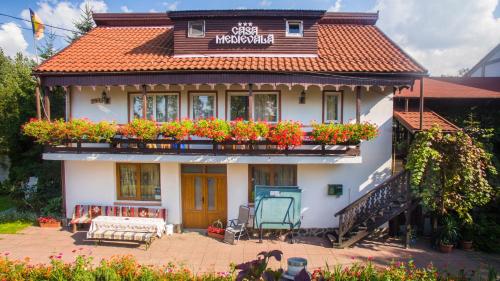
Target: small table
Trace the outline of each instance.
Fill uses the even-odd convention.
[[[98,216],[92,220],[90,227],[89,232],[93,232],[99,230],[127,231],[132,232],[145,232],[154,233],[160,238],[166,230],[166,223],[163,219],[159,218],[130,217],[102,216]]]

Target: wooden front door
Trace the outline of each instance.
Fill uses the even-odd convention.
[[[182,197],[183,219],[183,226],[186,228],[207,228],[214,221],[218,219],[225,223],[227,219],[227,192],[226,175],[216,174],[182,174]]]

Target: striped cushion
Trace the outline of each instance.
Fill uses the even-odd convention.
[[[82,224],[89,223],[91,222],[91,218],[87,216],[84,217],[76,218],[75,218],[71,220],[71,224]]]
[[[149,242],[152,238],[154,234],[153,233],[139,232],[122,231],[104,230],[98,230],[87,233],[87,239],[107,239],[112,240],[135,241],[140,241],[144,242],[148,241]]]

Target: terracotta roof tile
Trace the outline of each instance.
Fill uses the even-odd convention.
[[[402,51],[376,27],[371,25],[320,24],[318,30],[318,57],[180,57],[173,57],[173,44],[172,27],[97,27],[39,66],[35,71],[42,72],[103,72],[128,71],[206,70],[268,71],[307,72],[352,72],[421,73],[426,71]]]
[[[424,98],[463,99],[500,99],[500,77],[475,77],[471,78],[467,77],[433,77],[429,78],[424,78]],[[420,83],[416,82],[413,89],[403,89],[400,93],[396,93],[396,97],[411,98],[419,98],[420,94]]]
[[[460,128],[455,125],[443,117],[438,114],[434,112],[429,110],[425,110],[423,117],[423,130],[429,130],[432,126],[437,125],[445,132],[455,132]],[[408,111],[408,112],[396,110],[394,113],[394,117],[405,127],[412,132],[420,131],[420,115],[419,111]]]

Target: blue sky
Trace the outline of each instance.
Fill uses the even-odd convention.
[[[345,12],[352,11],[361,12],[380,11],[380,18],[377,25],[406,51],[431,71],[432,75],[455,74],[461,68],[470,67],[496,45],[500,43],[500,11],[499,0],[309,0],[305,1],[267,0],[248,1],[238,0],[214,0],[206,1],[170,0],[166,1],[136,0],[117,1],[110,0],[19,0],[17,1],[0,1],[0,12],[15,16],[28,18],[28,8],[35,10],[45,23],[71,29],[73,20],[78,17],[79,9],[84,2],[89,3],[96,12],[163,12],[169,10],[214,9],[320,9]],[[24,28],[30,28],[29,23],[0,16],[0,46],[9,56],[19,52],[34,56],[32,33]],[[65,31],[54,30],[59,36],[56,47],[61,48],[67,44],[64,39]]]

